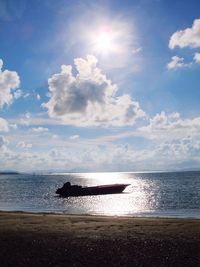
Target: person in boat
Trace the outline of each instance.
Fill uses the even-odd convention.
[[[66,182],[65,184],[64,182],[63,189],[69,189],[71,187],[71,183],[70,182]]]
[[[65,190],[70,190],[68,189],[74,190],[82,188],[82,186],[76,185],[71,185],[71,183],[70,182],[67,182],[63,185],[62,189]]]

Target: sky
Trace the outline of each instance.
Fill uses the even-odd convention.
[[[134,0],[130,1],[110,0],[105,1],[51,0],[0,0],[0,170],[35,171],[87,171],[95,172],[102,171],[167,171],[200,169],[200,11],[200,0]]]

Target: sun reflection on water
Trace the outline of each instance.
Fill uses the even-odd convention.
[[[105,184],[110,184],[121,183],[125,183],[130,179],[127,179],[127,175],[124,174],[126,173],[114,173],[106,172],[103,172],[99,173],[87,173],[81,174],[82,178],[84,178],[88,180],[88,182],[91,178],[91,182],[98,184],[96,185]]]
[[[53,212],[71,214],[88,214],[124,216],[141,216],[188,217],[200,218],[199,214],[200,200],[199,194],[200,190],[200,172],[177,172],[175,173],[92,173],[88,174],[78,173],[68,173],[45,175],[33,175],[29,174],[11,175],[1,175],[0,180],[0,204],[1,210],[18,210],[34,212]],[[130,184],[122,194],[62,198],[55,196],[56,189],[68,181],[72,184],[78,184],[83,186],[87,186],[107,184],[124,183]]]
[[[138,176],[133,177],[133,172],[130,177],[127,173],[87,173],[85,174],[81,174],[81,178],[84,178],[84,185],[97,185],[108,184],[125,183],[130,184],[123,193],[119,194],[104,195],[94,196],[87,196],[76,198],[71,198],[70,203],[76,205],[78,204],[78,208],[86,213],[92,214],[111,215],[127,215],[135,213],[136,214],[143,213],[153,209],[155,198],[155,196],[149,194],[150,188],[155,185],[151,184],[144,179],[139,179]],[[69,200],[65,201],[69,204]]]

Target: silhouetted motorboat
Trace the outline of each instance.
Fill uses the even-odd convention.
[[[83,187],[79,185],[72,185],[68,182],[64,184],[63,187],[57,189],[56,192],[60,197],[79,196],[98,195],[109,194],[113,194],[122,193],[124,190],[129,184],[112,184],[95,186],[87,187]]]

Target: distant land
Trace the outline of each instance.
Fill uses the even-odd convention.
[[[140,171],[136,170],[118,171],[114,171],[116,170],[110,171],[105,170],[99,171],[92,171],[84,169],[62,170],[64,169],[59,170],[55,169],[57,170],[50,169],[52,170],[43,170],[27,171],[20,171],[0,170],[0,175],[17,175],[24,174],[43,175],[58,174],[77,173],[108,173],[112,172],[114,173],[119,172],[124,173],[122,172],[129,173],[161,173],[165,172],[169,173],[178,172],[200,172],[200,168],[196,168],[191,169],[187,168],[189,169],[185,169],[179,170],[180,169],[170,170],[154,170],[156,171],[148,170],[142,170],[144,171],[138,170]]]
[[[6,174],[13,175],[17,175],[21,173],[14,171],[0,171],[0,175],[4,175]]]

